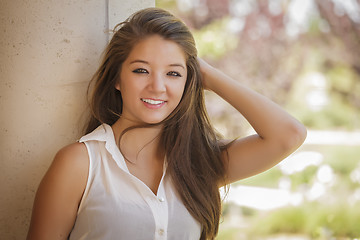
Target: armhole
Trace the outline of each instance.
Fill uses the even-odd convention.
[[[89,165],[88,171],[88,175],[86,185],[82,196],[80,201],[77,213],[77,215],[79,214],[82,208],[83,204],[86,199],[89,192],[90,184],[92,177],[92,167],[93,169],[92,162],[92,157],[90,153],[91,153],[90,146],[89,148],[88,142],[79,142],[84,144],[87,150]]]

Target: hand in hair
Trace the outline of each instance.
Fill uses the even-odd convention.
[[[212,89],[211,82],[211,77],[210,79],[207,75],[209,72],[210,74],[212,70],[215,70],[212,66],[202,59],[203,58],[198,57],[197,59],[199,63],[200,69],[200,71],[202,75],[202,84],[205,90],[210,90]]]

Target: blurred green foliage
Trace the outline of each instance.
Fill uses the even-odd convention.
[[[329,63],[324,56],[316,46],[308,46],[309,50],[308,55],[308,60],[304,66],[303,73],[296,79],[287,102],[286,107],[292,113],[308,127],[314,129],[336,129],[353,130],[360,128],[360,109],[357,102],[360,97],[360,75],[356,74],[355,70],[349,66],[342,63]],[[326,98],[327,102],[318,109],[313,110],[307,101],[307,95],[313,91],[321,92]],[[315,80],[311,80],[311,76],[315,74],[319,74],[327,80],[322,87],[316,86]]]
[[[321,203],[308,203],[299,207],[290,207],[277,210],[266,215],[255,222],[250,231],[250,235],[264,235],[284,233],[295,234],[293,233],[309,235],[313,239],[328,239],[346,237],[354,238],[360,236],[360,205],[351,206],[345,202],[334,205],[329,205]]]
[[[230,18],[221,18],[223,19],[216,20],[212,22],[204,27],[198,30],[192,30],[197,45],[198,53],[199,57],[204,57],[208,59],[218,59],[223,56],[230,51],[236,49],[239,39],[236,35],[227,30]]]
[[[255,176],[250,177],[242,180],[235,183],[233,184],[235,185],[239,184],[240,185],[255,186],[259,186],[273,188],[277,188],[279,184],[280,179],[283,175],[280,169],[278,168],[273,168],[269,170],[261,173]]]
[[[217,237],[216,236],[216,240],[238,240],[237,236],[238,232],[238,228],[233,227],[231,228],[225,229],[220,232],[219,233]]]
[[[219,235],[218,240],[233,239],[241,232],[246,232],[247,239],[264,239],[264,236],[275,235],[294,234],[319,240],[336,239],[348,239],[360,236],[360,201],[351,204],[350,197],[356,190],[360,189],[360,183],[351,180],[350,175],[355,169],[359,168],[360,156],[360,148],[357,146],[307,146],[303,150],[313,151],[315,149],[325,157],[320,165],[329,165],[333,170],[336,181],[333,185],[329,185],[328,194],[318,201],[306,201],[299,206],[289,207],[278,209],[268,212],[263,212],[252,209],[249,214],[245,214],[248,209],[241,208],[243,215],[249,223],[249,228],[236,230],[226,228],[225,235]],[[317,179],[317,174],[319,167],[312,165],[299,172],[289,175],[293,192],[300,190],[309,189]],[[256,186],[276,187],[283,175],[278,167],[272,169],[253,177],[241,181],[236,184]],[[226,211],[222,212],[225,218],[235,206],[231,206],[230,209],[225,207]],[[224,232],[220,226],[220,233]]]
[[[259,235],[264,235],[282,233],[303,233],[306,227],[307,217],[308,219],[307,212],[308,209],[292,207],[290,208],[285,208],[272,212],[256,221],[252,227],[253,229],[249,231],[254,231],[254,234]]]
[[[341,186],[353,186],[349,189],[356,187],[360,187],[360,184],[354,184],[349,177],[354,170],[360,164],[360,148],[357,146],[334,146],[330,145],[328,146],[303,147],[303,151],[309,150],[312,151],[316,148],[316,151],[324,156],[324,158],[321,164],[324,165],[329,165],[333,169],[334,173],[337,177],[337,180]],[[238,184],[250,186],[258,186],[274,188],[278,187],[280,179],[284,176],[280,169],[277,167],[274,168],[259,174],[240,181],[234,185]],[[294,191],[303,184],[311,185],[313,182],[319,167],[313,165],[306,167],[303,171],[294,173],[289,176],[292,184],[291,186]]]
[[[277,16],[272,16],[258,10],[250,13],[243,32],[237,33],[232,32],[229,27],[233,16],[227,15],[213,18],[206,16],[210,19],[199,25],[203,16],[198,17],[196,9],[184,11],[176,8],[182,4],[174,0],[156,0],[156,6],[169,9],[188,23],[197,27],[192,29],[198,48],[199,56],[211,61],[216,66],[225,71],[236,79],[244,82],[285,107],[307,126],[313,129],[340,129],[351,130],[360,128],[360,83],[359,64],[351,54],[357,56],[356,36],[350,32],[341,32],[341,35],[332,33],[329,25],[321,15],[317,14],[309,15],[307,30],[302,32],[297,38],[289,38],[284,35],[285,22],[287,21],[286,12],[289,2],[283,5],[285,11]],[[322,75],[326,81],[323,93],[327,98],[327,103],[315,110],[310,106],[316,102],[310,103],[306,100],[312,91],[319,90],[306,79],[311,73],[317,73]],[[264,20],[265,17],[269,23],[273,23],[270,37],[262,39],[251,39],[248,35],[258,31],[257,19]],[[221,120],[231,118],[230,110],[226,110]],[[283,16],[283,21],[282,25],[276,20]],[[214,116],[214,124],[216,125],[218,116]],[[342,22],[337,25],[340,30]],[[339,29],[333,29],[335,33]],[[354,39],[352,43],[349,39]]]
[[[351,173],[356,167],[359,164],[360,160],[360,147],[356,146],[332,146],[330,147],[324,148],[326,147],[321,148],[325,151],[323,152],[326,163],[328,163],[333,169],[335,173],[344,178],[348,178]]]
[[[316,166],[310,166],[306,168],[303,171],[292,174],[289,177],[291,181],[291,186],[292,190],[298,190],[298,188],[303,186],[305,185],[309,186],[313,184],[314,180],[315,177],[318,170],[318,167]]]
[[[158,0],[154,1],[156,2],[156,7],[158,7],[166,9],[176,9],[176,1],[174,0]]]

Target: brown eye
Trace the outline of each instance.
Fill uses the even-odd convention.
[[[181,77],[181,74],[175,71],[171,71],[167,73],[168,76]]]
[[[140,74],[144,73],[148,73],[148,71],[147,70],[142,68],[139,68],[132,71],[132,72],[136,73],[140,73]]]

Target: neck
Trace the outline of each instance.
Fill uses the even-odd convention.
[[[137,163],[143,159],[144,157],[153,159],[162,160],[164,157],[163,149],[159,145],[160,136],[162,129],[161,125],[154,126],[150,126],[135,128],[128,131],[125,130],[130,127],[141,126],[144,124],[137,124],[127,119],[119,118],[112,127],[117,144],[120,147],[121,151],[124,155],[130,162]]]

